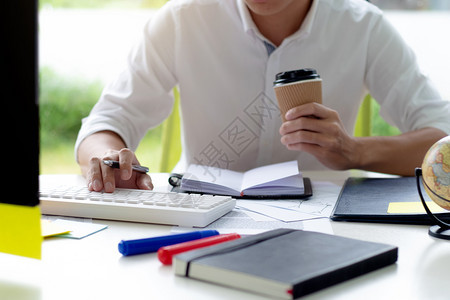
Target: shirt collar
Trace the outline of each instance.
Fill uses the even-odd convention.
[[[252,33],[258,37],[262,40],[267,41],[267,39],[262,35],[253,21],[248,8],[244,0],[237,0],[239,13],[243,24],[244,31],[248,33]],[[317,14],[319,0],[314,0],[309,11],[299,30],[284,40],[291,40],[296,39],[301,37],[305,37],[309,35],[312,29],[316,14]]]
[[[239,13],[243,24],[244,31],[248,33],[253,31],[254,33],[259,32],[259,31],[253,21],[248,8],[246,5],[244,0],[237,0]]]

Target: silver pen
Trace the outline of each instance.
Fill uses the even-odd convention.
[[[109,160],[103,160],[103,163],[109,167],[119,169],[120,167],[119,161]],[[136,165],[132,165],[132,169],[137,172],[143,173],[147,173],[149,172],[149,168],[144,166]]]

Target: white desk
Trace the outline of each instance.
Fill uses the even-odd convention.
[[[163,266],[158,260],[155,254],[146,254],[124,258],[117,250],[117,245],[120,240],[146,237],[168,234],[172,227],[166,226],[97,220],[93,223],[107,224],[110,228],[80,240],[57,238],[45,239],[42,248],[43,256],[41,261],[0,253],[0,299],[5,300],[28,299],[39,300],[96,299],[214,299],[267,299],[261,296],[190,279],[174,276],[171,266]],[[392,244],[399,246],[399,258],[396,264],[309,295],[303,299],[450,299],[450,242],[435,239],[427,235],[428,226],[418,226],[337,222],[322,220],[330,223],[335,234],[352,238]],[[327,180],[341,184],[350,173],[344,172],[305,172],[314,180]],[[41,176],[41,180],[61,181],[75,183],[84,183],[83,179],[78,176],[49,176]],[[155,184],[165,189],[165,178],[154,177]]]

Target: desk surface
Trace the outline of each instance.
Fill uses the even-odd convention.
[[[258,295],[190,279],[175,276],[171,267],[162,265],[154,254],[146,254],[123,258],[116,248],[120,240],[169,234],[173,226],[168,226],[99,220],[93,220],[94,223],[106,224],[110,228],[80,240],[57,238],[45,239],[42,246],[42,261],[0,253],[0,299],[22,299],[44,300],[63,299],[267,299]],[[319,221],[328,223],[335,235],[395,245],[399,247],[399,258],[396,264],[309,295],[302,299],[449,299],[448,285],[450,281],[450,242],[432,238],[427,234],[428,226],[352,223],[324,220]],[[341,185],[349,172],[305,172],[313,180],[327,180]],[[62,181],[73,184],[84,183],[80,176],[68,175],[59,176],[48,175],[41,176],[41,180]],[[167,189],[164,176],[153,176],[155,184],[161,189]],[[309,221],[312,228],[316,221]]]

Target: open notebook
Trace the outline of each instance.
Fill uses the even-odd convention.
[[[189,166],[187,171],[182,178],[179,191],[221,195],[228,195],[240,198],[304,198],[312,195],[310,180],[302,176],[298,169],[297,161],[291,161],[264,166],[252,169],[245,172],[239,172],[213,167],[193,164]]]

